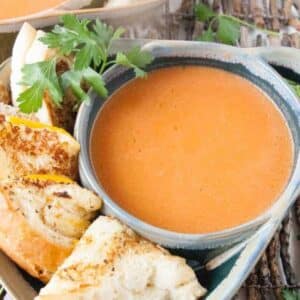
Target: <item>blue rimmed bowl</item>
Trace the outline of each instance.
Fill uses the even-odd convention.
[[[153,53],[155,59],[152,64],[148,67],[148,71],[169,66],[180,65],[191,65],[208,66],[229,71],[245,78],[250,81],[267,94],[282,113],[287,123],[291,133],[294,152],[293,168],[288,183],[280,196],[268,210],[253,220],[236,227],[216,232],[204,234],[185,234],[168,231],[148,224],[131,215],[119,206],[106,192],[96,176],[90,157],[90,141],[93,124],[105,101],[109,101],[109,97],[104,99],[92,93],[90,103],[82,105],[78,114],[75,129],[75,135],[81,145],[81,149],[79,165],[82,183],[87,187],[93,190],[104,199],[104,213],[116,216],[142,235],[155,242],[167,247],[193,250],[213,248],[232,244],[247,238],[256,231],[264,223],[270,220],[278,209],[286,211],[298,194],[300,179],[299,150],[300,127],[299,123],[300,113],[300,106],[295,95],[284,81],[277,73],[263,58],[269,57],[276,59],[276,52],[267,52],[255,50],[245,50],[233,47],[210,43],[175,41],[160,41],[147,44],[143,48]],[[108,70],[104,75],[104,79],[107,85],[110,95],[119,88],[134,77],[133,71],[117,66]]]

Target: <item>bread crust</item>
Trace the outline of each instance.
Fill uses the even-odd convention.
[[[15,125],[6,120],[6,115],[0,112],[0,156],[0,161],[5,167],[0,172],[0,179],[6,178],[9,172],[9,177],[37,173],[44,174],[48,173],[64,175],[74,179],[78,179],[78,157],[80,146],[75,139],[68,134],[54,131],[47,128],[31,128],[25,125]]]
[[[30,225],[19,209],[10,201],[6,191],[2,189],[0,196],[0,248],[14,261],[23,269],[31,275],[39,279],[45,283],[49,281],[50,278],[57,268],[71,252],[73,247],[66,247],[53,243],[40,233],[34,230]]]
[[[110,300],[114,299],[123,300],[131,299],[136,300],[158,300],[168,299],[172,300],[187,299],[195,300],[204,295],[206,291],[199,283],[193,270],[188,266],[183,258],[171,255],[168,251],[144,239],[116,219],[105,216],[99,216],[92,224],[83,235],[71,254],[57,270],[47,285],[42,289],[35,300],[50,300],[54,299],[67,300],[86,300],[97,299]]]

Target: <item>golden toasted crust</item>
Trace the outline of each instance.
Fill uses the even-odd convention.
[[[51,242],[44,236],[32,228],[20,210],[9,200],[9,196],[5,190],[1,189],[2,194],[0,197],[0,247],[10,258],[31,275],[39,279],[44,282],[48,282],[52,275],[56,270],[57,268],[72,251],[72,247],[65,247]]]
[[[76,179],[78,174],[78,160],[79,146],[77,142],[70,137],[47,128],[43,128],[37,129],[26,126],[14,125],[6,121],[6,116],[0,113],[0,150],[4,157],[7,170],[6,174],[9,173],[12,175],[22,175],[30,173],[39,173],[43,174],[47,173],[60,174]]]
[[[101,199],[91,192],[80,187],[75,183],[59,183],[48,180],[44,180],[32,179],[27,176],[23,178],[4,180],[0,182],[0,247],[9,257],[30,274],[44,282],[48,282],[50,278],[58,267],[71,252],[78,240],[94,218],[96,213],[101,207]]]
[[[9,91],[7,87],[0,81],[0,102],[6,104],[10,104],[11,102],[11,96]]]
[[[55,126],[63,128],[69,132],[73,132],[76,115],[75,105],[76,103],[76,99],[72,92],[69,90],[67,90],[62,102],[61,106],[57,106],[52,100],[47,93],[45,94],[44,99],[46,105],[49,112],[52,124]]]
[[[27,120],[38,121],[38,119],[31,113],[32,114],[27,114],[23,113],[16,107],[1,102],[1,98],[0,100],[0,114],[2,117],[0,118],[4,119],[4,115],[6,117],[13,116]],[[0,98],[1,96],[1,91],[0,93]],[[1,81],[0,84],[1,86]]]
[[[195,300],[202,296],[206,291],[199,283],[192,269],[188,266],[183,258],[172,256],[169,252],[154,244],[140,237],[129,228],[112,217],[100,216],[91,225],[80,240],[71,254],[58,269],[49,282],[40,292],[39,296],[34,300],[41,300],[60,299],[69,300],[112,299],[124,300],[131,299],[159,300],[168,299],[172,300],[187,299]]]
[[[48,93],[45,93],[44,98],[45,103],[49,112],[52,124],[55,126],[63,128],[72,134],[74,127],[76,116],[76,111],[75,107],[77,103],[77,99],[71,90],[67,89],[64,95],[63,100],[60,106],[57,106],[52,100]],[[56,68],[56,72],[60,75],[69,70],[72,63],[73,57],[62,57],[57,63]]]
[[[71,291],[75,293],[87,287],[100,285],[102,277],[114,269],[116,264],[120,259],[123,256],[130,252],[135,255],[139,255],[147,253],[154,253],[160,255],[169,255],[168,251],[142,238],[131,230],[125,227],[124,227],[112,237],[110,247],[107,249],[103,248],[98,250],[105,252],[105,260],[86,264],[83,262],[71,264],[66,268],[60,268],[55,275],[62,280],[70,280],[73,282],[78,283],[78,288]],[[93,244],[96,236],[85,234],[80,241],[81,245],[84,244],[86,245]],[[88,283],[82,283],[84,278]]]

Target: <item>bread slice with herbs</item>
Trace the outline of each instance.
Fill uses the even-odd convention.
[[[46,174],[48,175],[33,175],[1,181],[0,184],[0,249],[4,251],[10,258],[31,275],[45,282],[47,282],[58,267],[71,252],[78,240],[94,218],[102,203],[100,198],[93,193],[83,188],[68,178],[60,176]]]
[[[26,115],[20,113],[12,107],[2,104],[0,107],[0,160],[1,167],[0,172],[0,179],[14,176],[18,176],[33,173],[50,173],[64,175],[73,178],[77,178],[78,172],[78,156],[80,147],[78,143],[69,133],[62,129],[44,124],[36,121],[34,116]]]
[[[133,300],[159,300],[168,299],[172,300],[187,299],[197,299],[205,294],[205,290],[198,281],[192,269],[188,266],[183,258],[172,256],[169,252],[154,244],[142,238],[117,220],[109,217],[101,216],[95,220],[82,237],[71,254],[58,269],[49,282],[40,292],[39,296],[34,300],[52,300],[56,299],[65,300],[69,299],[76,300],[104,299]]]
[[[11,89],[12,97],[12,101],[15,106],[17,106],[17,99],[20,94],[24,91],[25,87],[19,84],[22,80],[22,68],[26,62],[26,57],[27,53],[31,46],[36,36],[36,31],[29,23],[25,22],[22,26],[17,36],[12,50],[11,67],[10,85]]]
[[[37,30],[27,23],[24,23],[16,39],[13,49],[11,75],[10,82],[12,94],[12,99],[13,105],[17,107],[19,106],[18,99],[20,96],[28,87],[22,83],[23,79],[22,70],[25,64],[31,64],[46,61],[54,57],[57,53],[56,49],[50,49],[39,40],[45,35],[45,32],[41,30]],[[34,114],[40,122],[55,126],[61,127],[72,133],[76,114],[74,110],[74,107],[77,101],[75,96],[71,92],[67,92],[63,98],[63,102],[58,106],[52,100],[48,92],[44,92],[41,108]],[[71,58],[65,57],[61,57],[57,62],[56,69],[58,73],[62,73],[70,69]]]

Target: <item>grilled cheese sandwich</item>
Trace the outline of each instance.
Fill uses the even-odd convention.
[[[81,187],[70,179],[63,176],[48,174],[41,175],[37,174],[6,180],[0,181],[0,248],[20,266],[33,276],[38,278],[43,281],[47,282],[56,269],[71,252],[74,246],[95,217],[102,204],[101,199],[91,192]]]

